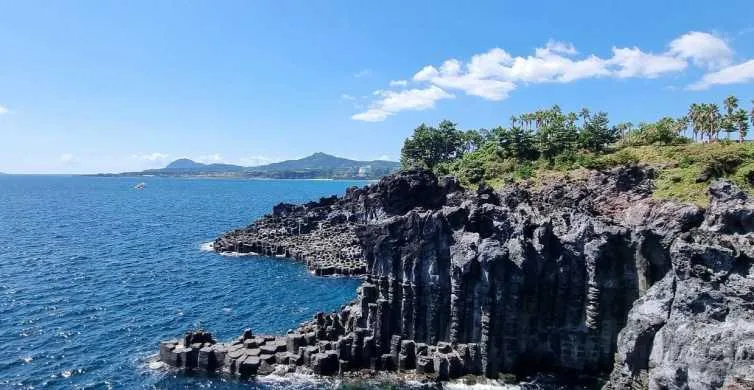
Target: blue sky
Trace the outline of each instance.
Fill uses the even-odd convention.
[[[0,171],[15,173],[115,172],[161,166],[178,157],[249,165],[303,156],[320,151],[356,159],[398,158],[402,142],[419,123],[451,119],[465,128],[494,127],[515,114],[557,104],[570,111],[584,106],[609,112],[612,122],[655,120],[659,115],[683,115],[691,102],[721,102],[726,95],[736,94],[749,109],[754,92],[754,1],[602,1],[588,2],[292,1],[185,2],[165,1],[0,1]]]

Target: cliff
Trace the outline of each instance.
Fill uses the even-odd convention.
[[[495,378],[500,373],[526,374],[543,371],[610,376],[606,389],[651,388],[718,388],[724,385],[743,386],[753,383],[754,335],[754,280],[748,275],[754,258],[754,203],[730,182],[715,182],[710,188],[710,208],[651,199],[653,170],[634,167],[594,173],[582,180],[562,179],[537,189],[513,184],[498,192],[485,187],[467,192],[452,178],[438,179],[428,172],[406,172],[387,177],[374,186],[351,190],[342,198],[330,198],[302,206],[281,205],[254,225],[219,238],[215,249],[256,251],[298,257],[317,270],[352,263],[367,276],[357,299],[337,313],[319,315],[283,338],[256,339],[249,333],[230,344],[195,344],[213,354],[217,363],[204,369],[220,369],[243,377],[272,371],[275,363],[282,371],[308,370],[325,375],[357,369],[406,370],[444,379],[475,373]],[[161,345],[161,358],[176,365],[176,355],[191,350],[191,342]],[[311,251],[313,244],[328,248],[322,252]]]

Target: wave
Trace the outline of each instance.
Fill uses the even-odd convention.
[[[227,251],[225,252],[218,252],[219,255],[229,257],[237,257],[254,256],[258,256],[259,254],[255,252],[244,253]],[[215,252],[214,246],[214,242],[205,242],[200,245],[200,251],[207,252]]]
[[[468,383],[462,379],[460,380],[451,381],[444,384],[443,389],[454,390],[463,390],[467,389],[474,390],[518,390],[521,388],[519,385],[507,384],[501,381],[493,379],[479,379],[474,383]]]
[[[245,253],[237,252],[220,252],[218,253],[222,256],[231,257],[239,257],[254,256],[258,256],[259,254],[255,252],[249,252]]]
[[[337,382],[330,378],[322,377],[311,374],[295,373],[287,373],[282,375],[274,374],[263,376],[258,376],[254,381],[272,389],[300,389],[323,388],[334,388]]]

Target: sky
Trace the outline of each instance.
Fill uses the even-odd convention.
[[[162,166],[183,156],[197,161],[255,165],[323,152],[359,160],[398,159],[403,141],[421,123],[435,124],[446,118],[465,128],[488,128],[508,124],[510,116],[558,104],[565,110],[607,111],[613,123],[650,121],[666,115],[683,116],[691,102],[721,102],[727,95],[737,95],[749,111],[754,94],[754,1],[559,1],[545,2],[495,1],[211,1],[0,0],[0,173],[83,173],[131,171]]]

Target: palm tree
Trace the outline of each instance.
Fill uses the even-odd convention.
[[[714,139],[718,141],[718,136],[720,129],[721,121],[722,117],[720,113],[719,108],[717,104],[710,104],[709,107],[708,119],[709,123],[709,135],[710,141],[713,134],[714,134]]]
[[[544,112],[543,114],[542,110],[538,110],[534,113],[535,125],[538,131],[541,126],[542,126],[544,119]]]
[[[739,109],[735,111],[734,116],[734,128],[738,131],[739,137],[739,142],[743,143],[748,131],[748,116],[747,112],[743,109]],[[751,119],[754,121],[754,118]]]
[[[707,136],[707,141],[711,143],[713,139],[717,139],[717,134],[719,133],[721,118],[719,107],[715,104],[710,104],[704,103],[700,105],[699,111],[701,130],[702,134],[701,138],[703,141],[705,133]]]
[[[692,103],[689,109],[688,116],[689,117],[693,127],[693,138],[695,142],[701,132],[702,133],[703,126],[702,113],[702,106],[696,103]]]
[[[734,111],[738,106],[738,98],[732,95],[727,97],[724,101],[724,105],[726,109],[726,112],[730,113]]]
[[[683,134],[688,127],[689,125],[689,120],[688,116],[682,116],[675,121],[673,130],[674,130],[677,136],[679,136]]]
[[[531,129],[531,114],[527,113],[523,114],[521,114],[520,118],[522,122],[524,129],[525,127],[528,131],[529,130]]]
[[[511,128],[514,128],[515,126],[516,120],[517,122],[517,117],[514,115],[513,114],[510,118],[511,124]]]
[[[730,134],[736,131],[736,122],[735,113],[738,107],[738,99],[734,96],[730,95],[724,100],[724,104],[726,112],[721,124],[723,129],[727,134],[727,139],[730,139]]]

